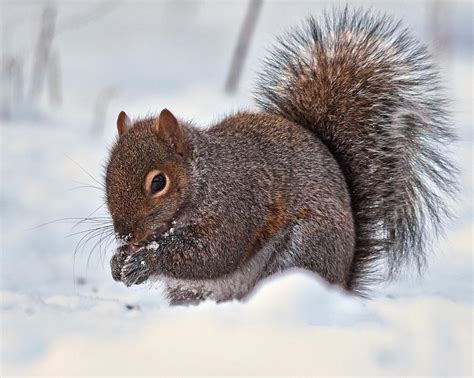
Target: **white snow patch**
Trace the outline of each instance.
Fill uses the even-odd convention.
[[[148,244],[147,244],[145,248],[148,250],[157,251],[159,249],[160,245],[157,241],[154,241],[152,242]]]

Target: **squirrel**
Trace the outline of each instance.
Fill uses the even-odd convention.
[[[106,199],[119,245],[111,260],[112,278],[129,286],[154,278],[163,283],[171,304],[191,304],[207,299],[218,301],[245,299],[260,280],[289,268],[301,268],[316,273],[330,283],[350,292],[365,296],[373,282],[382,274],[388,280],[406,266],[424,267],[432,228],[440,232],[448,212],[447,199],[456,188],[456,169],[444,149],[455,139],[447,112],[447,101],[439,84],[439,76],[426,50],[389,16],[347,8],[325,14],[320,22],[311,17],[304,24],[281,37],[263,67],[255,93],[258,112],[237,112],[206,128],[197,127],[164,109],[158,116],[133,121],[122,110],[117,119],[118,139],[111,150],[105,177]]]

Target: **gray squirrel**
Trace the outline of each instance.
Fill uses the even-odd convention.
[[[281,37],[264,65],[255,95],[260,111],[235,113],[206,128],[197,127],[176,117],[165,108],[158,117],[149,117],[132,122],[123,111],[116,120],[119,136],[112,149],[106,170],[106,200],[120,245],[111,260],[112,277],[128,286],[142,283],[151,278],[162,281],[171,304],[197,303],[208,298],[217,301],[245,298],[260,280],[289,268],[302,268],[316,273],[329,282],[351,292],[363,295],[383,264],[388,268],[387,275],[391,277],[407,265],[424,266],[429,230],[440,230],[447,212],[446,199],[456,187],[455,169],[443,151],[454,138],[446,113],[446,100],[439,88],[439,79],[425,49],[391,18],[367,11],[346,9],[326,14],[321,23],[310,17],[302,27]]]

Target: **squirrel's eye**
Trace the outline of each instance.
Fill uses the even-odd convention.
[[[149,171],[145,178],[144,187],[144,193],[148,196],[154,197],[158,197],[164,195],[168,190],[170,186],[170,182],[168,176],[163,172],[158,169],[154,169]]]
[[[162,173],[155,175],[151,183],[150,188],[151,194],[154,194],[162,190],[166,187],[166,178]]]

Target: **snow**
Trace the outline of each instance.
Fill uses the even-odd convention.
[[[160,245],[159,244],[158,242],[154,241],[152,242],[148,244],[147,244],[145,248],[148,250],[158,251],[156,250],[158,250]],[[165,233],[164,237],[166,235]],[[144,263],[143,261],[142,263]]]
[[[453,53],[441,60],[447,86],[453,101],[453,118],[461,136],[453,154],[461,169],[461,189],[458,200],[452,204],[455,217],[447,226],[446,234],[435,244],[428,269],[422,277],[410,271],[395,282],[377,285],[370,300],[346,295],[308,272],[291,271],[263,282],[246,302],[206,303],[196,307],[169,307],[157,282],[127,288],[112,280],[108,263],[114,248],[113,236],[94,248],[96,240],[76,249],[83,234],[72,234],[107,223],[102,217],[99,224],[84,222],[72,229],[77,220],[71,218],[92,216],[106,217],[101,182],[108,149],[115,137],[115,117],[123,108],[132,118],[166,108],[202,126],[238,109],[253,107],[250,92],[258,63],[274,36],[309,13],[320,14],[322,4],[278,2],[265,4],[239,92],[234,97],[221,93],[239,23],[246,9],[242,3],[175,3],[121,2],[106,15],[85,25],[67,29],[67,25],[93,7],[89,2],[59,2],[59,29],[63,30],[55,41],[62,59],[64,102],[57,110],[48,105],[45,97],[37,108],[19,107],[13,119],[1,124],[0,341],[0,375],[278,375],[472,375],[473,262],[472,257],[473,212],[472,201],[472,54]],[[28,53],[32,48],[41,3],[2,3],[2,25],[23,18],[12,37],[5,37],[5,49]],[[420,21],[425,11],[422,3],[396,5],[386,2],[373,5],[400,17],[423,38],[427,34]],[[115,88],[117,93],[107,109],[104,132],[92,128],[94,102],[103,88]],[[187,21],[177,24],[178,15]]]

